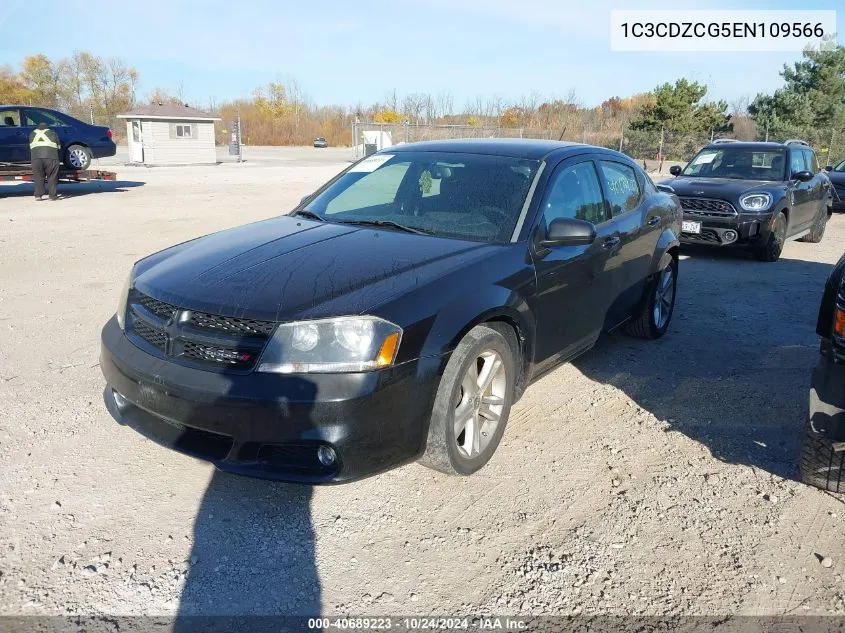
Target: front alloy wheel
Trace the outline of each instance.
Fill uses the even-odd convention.
[[[451,355],[441,378],[432,411],[425,452],[419,461],[424,465],[451,475],[469,475],[483,467],[491,458],[503,435],[513,400],[517,358],[519,349],[514,330],[503,323],[486,323],[475,327],[462,339]]]

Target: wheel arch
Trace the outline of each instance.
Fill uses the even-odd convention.
[[[472,318],[468,319],[449,342],[448,347],[449,352],[453,351],[464,337],[476,326],[496,323],[510,328],[513,332],[517,347],[514,351],[518,372],[515,378],[515,401],[519,399],[525,391],[533,362],[535,339],[535,327],[530,312],[508,305],[487,308],[475,314]]]

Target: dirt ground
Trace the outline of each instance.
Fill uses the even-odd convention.
[[[845,502],[795,481],[811,367],[817,359],[816,315],[823,282],[845,245],[845,217],[833,217],[822,244],[789,243],[780,262],[764,265],[742,255],[686,250],[681,263],[676,315],[667,336],[654,343],[612,335],[580,359],[539,380],[513,410],[502,444],[490,464],[471,478],[452,479],[414,464],[358,483],[313,489],[222,475],[203,463],[163,449],[113,422],[102,404],[103,379],[98,366],[100,328],[115,311],[119,289],[134,260],[164,247],[203,234],[281,213],[345,165],[351,150],[246,148],[247,163],[209,167],[131,168],[114,159],[120,180],[113,184],[63,186],[66,201],[34,203],[30,184],[0,187],[0,614],[471,614],[845,615]]]

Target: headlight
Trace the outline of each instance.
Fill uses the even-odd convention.
[[[125,318],[127,309],[128,297],[134,275],[134,267],[133,267],[126,279],[120,292],[119,301],[116,313],[116,319],[121,330],[125,330]]]
[[[740,197],[739,201],[741,208],[747,211],[765,211],[772,205],[772,196],[767,193],[750,193]]]
[[[395,360],[402,334],[401,328],[380,318],[368,316],[355,317],[343,317],[280,324],[262,355],[257,371],[288,374],[301,373],[331,373],[368,371],[391,366]]]

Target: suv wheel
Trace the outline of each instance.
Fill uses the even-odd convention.
[[[90,167],[92,160],[92,153],[90,149],[81,145],[72,145],[67,148],[65,155],[64,163],[67,168],[74,170],[85,170]]]
[[[818,215],[809,233],[803,237],[802,237],[800,241],[810,243],[819,243],[822,241],[828,219],[827,207],[826,205],[821,207]]]
[[[651,282],[648,297],[639,316],[627,324],[626,329],[627,333],[640,338],[651,339],[660,338],[667,330],[674,310],[677,280],[678,262],[671,254],[667,253],[662,257],[660,272],[655,275],[655,279]]]
[[[779,212],[775,220],[772,228],[765,243],[759,247],[756,253],[758,260],[765,262],[774,262],[778,260],[782,251],[786,236],[786,231],[787,221],[784,212]]]
[[[483,467],[491,458],[503,435],[513,401],[516,370],[515,353],[517,342],[512,330],[496,322],[475,327],[464,337],[450,357],[440,382],[433,408],[425,453],[418,461],[425,466],[453,475],[469,475]]]

